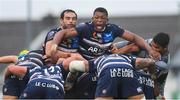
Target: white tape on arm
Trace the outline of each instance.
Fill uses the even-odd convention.
[[[71,61],[69,65],[69,71],[72,72],[80,71],[81,72],[85,72],[85,66],[84,61],[74,60],[76,61]]]

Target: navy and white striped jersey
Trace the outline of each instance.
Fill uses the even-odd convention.
[[[91,62],[90,60],[90,71],[97,71],[98,76],[100,75],[103,70],[109,67],[118,67],[120,64],[121,66],[126,65],[123,67],[126,67],[134,69],[135,63],[135,59],[133,57],[126,55],[110,54],[112,55],[104,55],[99,57],[95,60]]]
[[[116,25],[112,24],[107,24],[103,32],[98,32],[94,30],[94,26],[92,22],[88,22],[80,24],[79,24],[76,28],[77,31],[79,35],[80,39],[79,53],[80,53],[88,60],[96,58],[104,54],[109,53],[108,49],[109,51],[110,46],[115,39],[115,38],[120,36],[121,37],[125,30]]]
[[[77,35],[76,37],[66,38],[68,39],[63,39],[63,41],[59,44],[58,45],[58,49],[65,52],[73,52],[74,53],[75,51],[76,53],[79,47],[79,38]],[[44,45],[44,51],[45,49],[46,44],[45,46],[45,44],[49,41],[53,40],[53,39],[55,35],[55,34],[61,30],[63,29],[59,28],[56,28],[51,30],[47,33],[44,43],[45,47]]]
[[[42,79],[56,82],[60,87],[61,85],[62,89],[64,89],[63,84],[64,84],[64,80],[62,75],[62,71],[61,69],[62,65],[60,64],[58,65],[51,66],[49,67],[45,66],[43,67],[35,67],[31,69],[29,67],[28,72],[26,75],[26,77],[30,78],[29,79],[29,83],[30,82],[34,80]]]
[[[16,65],[24,66],[28,67],[32,67],[43,66],[44,65],[43,54],[43,50],[34,50],[32,51],[31,51],[26,55],[18,59],[18,61]]]
[[[28,83],[29,78],[24,77],[22,78],[16,77],[16,75],[11,75],[6,79],[5,79],[3,87],[4,88],[3,90],[3,94],[11,95],[19,97],[22,92],[25,88],[27,83]],[[19,56],[18,58],[18,62],[15,64],[23,67],[24,67],[24,66],[28,68],[34,68],[38,66],[43,66],[43,62],[44,63],[42,56],[43,58],[43,50],[32,50],[34,51],[30,51],[28,54]]]

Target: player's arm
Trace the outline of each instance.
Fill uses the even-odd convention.
[[[136,58],[135,64],[135,68],[138,69],[142,69],[148,67],[154,66],[155,65],[155,61],[153,59],[149,58]]]
[[[112,45],[111,53],[112,51],[112,53],[121,54],[127,54],[133,52],[138,52],[140,49],[138,46],[133,43],[126,45],[120,48],[119,49],[116,45]]]
[[[135,64],[135,68],[138,69],[142,69],[147,68],[147,69],[151,75],[152,79],[156,79],[156,75],[155,74],[156,70],[155,65],[155,60],[154,60],[150,58],[136,58]]]
[[[6,77],[11,74],[17,75],[17,76],[22,78],[26,75],[27,69],[28,71],[27,67],[20,66],[16,65],[9,65],[7,68],[7,73],[5,73],[5,77]]]
[[[50,57],[51,55],[50,48],[51,50],[52,44],[52,40],[48,41],[45,43],[45,53],[46,57]]]
[[[18,57],[15,55],[10,55],[8,56],[4,56],[0,57],[0,63],[16,63],[18,61]]]
[[[46,44],[45,48],[45,52],[47,54],[44,56],[47,60],[50,56],[55,62],[59,59],[57,58],[66,58],[70,56],[70,53],[65,52],[58,50],[54,51],[54,52],[52,55],[50,49],[51,49],[53,42],[52,44],[53,40],[49,40],[51,41],[46,42],[45,46]]]
[[[129,31],[126,31],[125,29],[125,31],[121,37],[136,44],[138,46],[142,48],[147,50],[151,57],[155,58],[153,59],[159,60],[161,56],[159,55],[161,54],[153,50],[152,49],[145,41],[143,38]]]
[[[65,38],[77,36],[78,34],[75,28],[70,28],[72,29],[64,29],[60,31],[57,33],[56,34],[53,39],[52,45],[51,49],[48,49],[51,51],[48,51],[52,54],[51,55],[55,53],[56,53],[57,48],[59,43],[61,43],[61,41]]]

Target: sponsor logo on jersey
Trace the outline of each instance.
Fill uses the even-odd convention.
[[[148,77],[139,76],[138,80],[140,84],[143,84],[147,86],[154,87],[154,81]]]
[[[105,90],[104,88],[102,91],[103,94],[106,94],[107,92],[106,88]]]
[[[142,88],[140,87],[138,87],[137,90],[138,93],[141,93],[142,92]]]
[[[110,33],[104,33],[103,38],[103,42],[108,43],[106,42],[110,42],[114,40],[113,37],[113,36],[112,32],[108,32]]]
[[[94,46],[96,47],[92,46],[88,48],[88,51],[92,53],[96,53],[95,54],[103,52],[103,51],[100,47],[96,46]]]
[[[52,37],[53,36],[55,32],[54,31],[50,31],[48,34],[48,37]]]
[[[41,82],[37,82],[36,81],[35,86],[40,87],[53,88],[57,90],[59,90],[59,87],[54,84],[50,83]]]
[[[68,48],[78,48],[79,44],[79,42],[78,38],[71,38],[67,39],[63,40],[63,41],[61,45]]]
[[[134,77],[133,72],[133,70],[132,69],[122,68],[112,68],[114,69],[110,69],[110,73],[111,77],[129,77],[133,78]]]

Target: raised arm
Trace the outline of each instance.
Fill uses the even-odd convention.
[[[150,56],[151,57],[156,60],[159,60],[161,56],[159,55],[161,54],[153,50],[152,49],[145,41],[143,38],[131,32],[127,31],[126,30],[122,36],[122,38],[123,38],[134,43],[140,47],[148,51],[148,52]]]
[[[112,45],[112,47],[111,52],[117,54],[126,54],[134,52],[138,52],[140,50],[138,46],[133,43],[129,44],[126,45],[121,47],[119,47],[115,46],[117,45]]]

